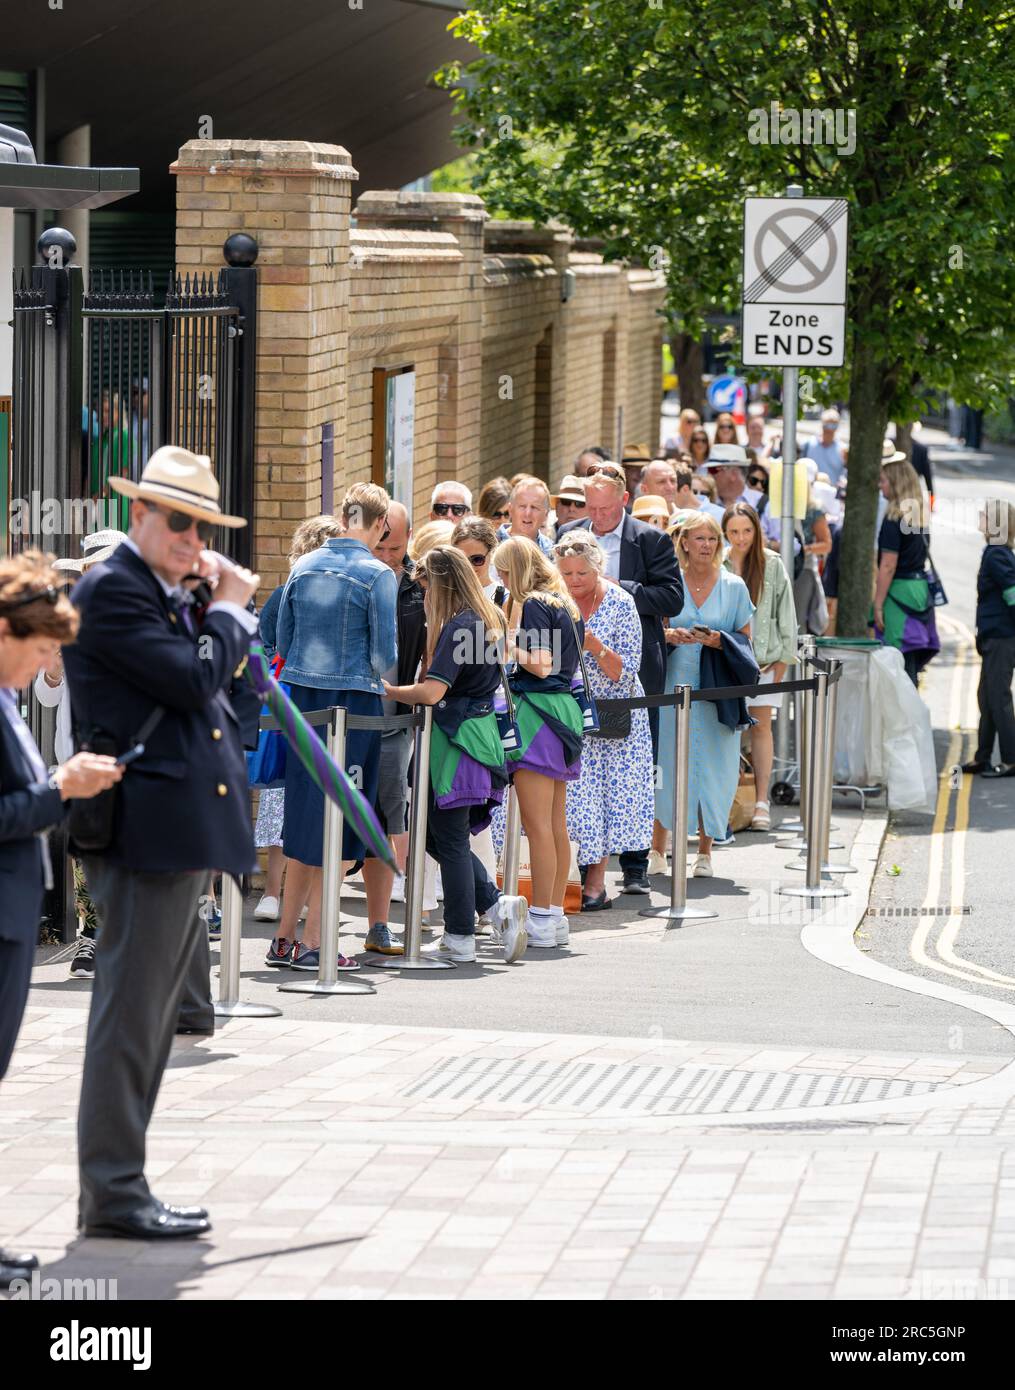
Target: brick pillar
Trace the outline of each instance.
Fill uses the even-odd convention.
[[[483,229],[488,216],[482,199],[472,194],[378,191],[363,194],[357,201],[355,212],[357,228],[395,228],[452,233],[457,239],[462,253],[460,291],[456,313],[439,352],[440,394],[438,409],[437,480],[458,478],[475,492],[479,487],[482,360]]]
[[[254,558],[262,579],[262,597],[285,578],[290,537],[299,521],[322,510],[321,437],[323,424],[334,423],[336,462],[344,453],[348,340],[348,271],[351,183],[357,176],[343,147],[298,141],[192,140],[183,146],[170,170],[177,175],[177,265],[180,272],[207,271],[223,265],[221,245],[232,232],[245,231],[257,239],[259,275],[255,476]]]

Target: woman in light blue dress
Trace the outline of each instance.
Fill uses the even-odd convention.
[[[754,607],[744,581],[722,567],[723,545],[720,527],[712,517],[698,512],[674,530],[674,541],[684,580],[684,605],[665,632],[671,648],[666,671],[666,691],[681,683],[700,689],[701,646],[721,646],[720,632],[749,634]],[[724,837],[739,778],[740,733],[720,724],[715,704],[702,700],[691,705],[689,760],[688,822],[698,828],[699,850],[693,869],[694,877],[711,877],[711,840]],[[665,707],[660,710],[659,751],[660,776],[656,790],[656,817],[668,829],[672,829],[672,802],[675,761],[675,710]]]

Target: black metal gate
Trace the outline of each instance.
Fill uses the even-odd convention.
[[[150,273],[97,271],[84,287],[82,270],[71,263],[77,246],[70,232],[58,228],[45,232],[38,242],[40,264],[15,278],[11,464],[4,541],[9,554],[34,546],[61,556],[79,556],[81,536],[105,528],[128,529],[129,502],[107,486],[110,476],[123,475],[137,481],[151,452],[169,442],[211,457],[224,511],[252,518],[256,337],[257,243],[243,233],[229,238],[223,247],[229,264],[217,271],[176,277],[161,305],[155,302]],[[73,895],[68,872],[63,873],[46,913],[66,941],[74,935]],[[28,699],[27,720],[47,762],[52,762],[55,713]],[[242,528],[222,528],[215,543],[243,565],[252,559],[252,524]]]

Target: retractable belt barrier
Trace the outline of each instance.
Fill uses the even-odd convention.
[[[801,772],[801,813],[805,829],[801,862],[787,866],[805,870],[805,883],[779,889],[782,893],[812,899],[841,896],[847,891],[830,881],[833,874],[854,871],[851,865],[827,864],[834,749],[826,731],[834,727],[836,692],[843,663],[804,652],[802,662],[814,674],[795,680],[695,690],[685,683],[671,693],[619,699],[596,699],[597,709],[612,711],[674,707],[676,714],[676,765],[673,783],[673,843],[670,905],[639,913],[677,925],[688,919],[717,916],[713,909],[688,905],[686,898],[690,710],[693,703],[749,698],[764,694],[802,693],[807,711],[799,753]],[[304,713],[308,724],[328,728],[327,745],[332,758],[344,768],[346,734],[351,730],[414,730],[414,767],[406,880],[404,955],[378,958],[371,964],[395,970],[453,969],[453,962],[421,950],[423,885],[427,832],[427,798],[432,710],[429,706],[412,715],[352,716],[342,706]],[[367,981],[337,978],[342,870],[342,811],[325,797],[320,966],[317,980],[288,982],[277,987],[282,991],[332,995],[376,992]],[[215,1011],[225,1016],[278,1014],[268,1006],[243,1005],[238,1001],[241,900],[237,886],[226,878],[223,893],[221,1000]],[[503,892],[517,896],[521,826],[517,799],[509,788],[503,857]],[[268,714],[260,719],[261,731],[279,730],[280,724]]]

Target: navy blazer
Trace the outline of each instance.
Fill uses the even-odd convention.
[[[47,782],[38,782],[22,749],[6,718],[0,713],[0,939],[36,944],[44,892],[44,874],[42,850],[37,832],[62,822],[67,808],[58,791],[50,788]]]
[[[667,653],[664,634],[665,620],[680,613],[684,605],[683,583],[671,536],[626,514],[621,533],[619,567],[619,585],[634,597],[642,625],[642,653],[639,675],[646,694],[660,694],[664,688]],[[592,529],[589,518],[562,526],[559,538],[577,528]]]
[[[229,613],[213,610],[206,615],[200,637],[189,635],[153,571],[125,544],[106,561],[91,568],[76,584],[70,597],[82,613],[78,640],[65,649],[65,667],[71,695],[76,748],[98,731],[111,735],[118,752],[130,748],[157,705],[166,712],[146,741],[145,754],[128,766],[118,787],[113,839],[105,857],[139,872],[174,872],[218,869],[239,876],[256,866],[246,765],[237,719],[226,693],[249,648],[249,636]]]
[[[702,645],[700,671],[700,690],[758,684],[761,670],[754,655],[750,637],[738,631],[732,632],[720,631],[721,646],[717,649]],[[756,722],[749,713],[745,698],[712,701],[716,706],[719,721],[732,730],[753,726]]]

